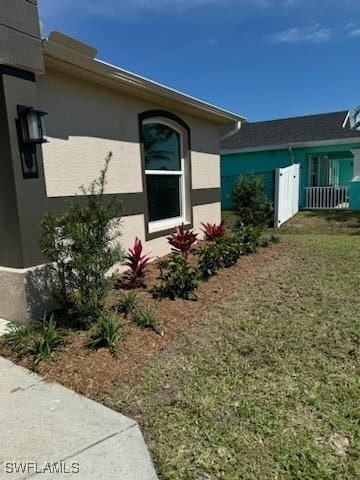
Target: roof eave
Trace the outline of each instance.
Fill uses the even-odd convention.
[[[89,57],[69,48],[67,48],[48,39],[44,41],[44,56],[50,57],[86,71],[90,74],[95,74],[116,82],[139,92],[149,93],[156,96],[164,98],[177,104],[190,107],[209,116],[215,123],[240,122],[244,122],[245,118],[232,112],[225,110],[186,94],[156,82],[127,71],[110,64],[94,58]]]
[[[295,142],[283,144],[273,145],[268,145],[253,147],[231,148],[221,148],[219,152],[223,155],[242,153],[252,153],[264,151],[282,150],[292,148],[302,148],[324,146],[331,146],[339,144],[351,144],[360,143],[360,131],[358,137],[352,137],[340,138],[328,140],[324,140],[309,142]]]

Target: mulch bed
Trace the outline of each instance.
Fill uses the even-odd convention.
[[[202,323],[206,316],[241,286],[242,280],[250,275],[255,275],[262,266],[277,257],[286,246],[286,241],[260,250],[258,253],[242,257],[235,266],[220,271],[206,282],[202,282],[198,287],[198,301],[171,300],[167,299],[159,300],[153,299],[151,293],[146,288],[136,289],[140,304],[150,306],[154,311],[160,323],[160,334],[153,331],[140,328],[132,324],[130,320],[120,319],[124,326],[120,355],[114,356],[106,349],[93,350],[86,347],[86,342],[89,337],[89,332],[76,332],[67,337],[63,346],[52,358],[39,364],[37,372],[47,380],[58,382],[90,398],[100,399],[117,384],[134,382],[157,353],[163,350],[181,334],[197,323]],[[29,358],[18,358],[16,354],[0,342],[0,354],[25,367],[29,367],[30,363]],[[123,294],[123,289],[114,287],[107,300],[107,309],[111,312]],[[158,262],[153,262],[150,266],[144,283],[149,286],[155,285],[158,274]]]

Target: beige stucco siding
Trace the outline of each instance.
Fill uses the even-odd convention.
[[[217,223],[217,224],[221,222],[221,206],[220,202],[215,202],[217,203],[212,203],[203,205],[195,206],[193,208],[193,222],[194,228],[198,233],[201,232],[201,223]]]
[[[121,243],[124,249],[126,250],[133,245],[135,236],[137,236],[142,240],[145,250],[150,253],[152,257],[162,256],[170,253],[170,247],[165,236],[153,240],[147,241],[145,239],[145,230],[144,215],[132,215],[132,216],[123,217],[121,225]],[[193,207],[193,226],[195,231],[199,234],[199,238],[203,238],[203,234],[201,230],[201,222],[220,223],[221,219],[221,207],[220,203],[211,203]]]
[[[109,90],[68,77],[60,77],[51,73],[39,79],[38,86],[40,108],[50,113],[46,119],[48,143],[43,145],[43,156],[47,195],[51,197],[56,196],[72,196],[81,185],[87,185],[98,176],[105,157],[110,150],[114,155],[109,170],[106,193],[115,193],[142,192],[142,179],[140,149],[138,141],[136,110],[143,107]]]
[[[192,154],[192,189],[211,188],[220,188],[220,162],[219,155],[215,154],[193,151]]]
[[[219,152],[220,146],[219,131],[218,126],[200,119],[189,119],[189,124],[191,128],[192,158],[192,189],[213,188],[220,188],[220,161]]]
[[[88,184],[97,177],[106,155],[110,150],[114,153],[108,176],[107,193],[129,193],[142,191],[142,176],[139,137],[138,114],[145,111],[159,109],[159,106],[132,96],[62,74],[49,71],[38,79],[38,103],[40,108],[49,113],[46,118],[47,136],[49,143],[43,145],[43,158],[47,195],[51,197],[70,196],[78,191],[79,186]],[[190,127],[192,147],[192,188],[218,188],[220,184],[219,137],[218,126],[212,122],[171,110],[186,122]]]
[[[145,251],[153,257],[160,257],[170,253],[171,248],[165,236],[149,241],[145,241],[144,219],[143,215],[133,215],[135,216],[124,217],[122,221],[122,225],[121,229],[122,233],[121,242],[124,248],[127,249],[133,245],[135,235],[139,236],[143,243]],[[203,233],[201,230],[201,222],[221,223],[221,210],[220,203],[213,203],[194,207],[193,208],[193,226],[195,231],[199,234],[199,238],[203,239]]]
[[[44,158],[44,166],[47,197],[72,196],[83,185],[88,186],[94,179],[98,177],[105,158],[108,153],[112,152],[113,156],[110,164],[107,178],[106,193],[123,193],[142,192],[142,181],[139,144],[87,137],[74,136],[68,140],[49,138],[51,142],[43,146]],[[64,160],[67,164],[64,169]]]

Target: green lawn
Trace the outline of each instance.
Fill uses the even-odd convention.
[[[278,479],[325,480],[360,479],[360,361],[359,355],[360,325],[360,215],[318,215],[301,213],[283,228],[284,250],[273,262],[261,266],[238,289],[230,300],[214,309],[199,325],[165,351],[147,371],[141,384],[115,389],[107,400],[108,405],[136,418],[141,424],[161,479],[192,480],[220,479],[265,480]]]

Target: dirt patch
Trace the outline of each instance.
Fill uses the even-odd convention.
[[[135,326],[128,319],[118,316],[123,325],[123,337],[120,354],[115,357],[107,349],[91,350],[85,346],[89,336],[89,332],[76,332],[67,337],[63,346],[52,359],[41,363],[37,372],[47,380],[58,382],[88,397],[98,399],[110,391],[114,384],[135,382],[138,376],[155,355],[162,351],[182,333],[188,330],[193,325],[202,322],[212,310],[224,301],[238,289],[245,278],[256,275],[263,265],[278,257],[286,246],[285,242],[261,250],[255,254],[244,257],[233,267],[221,270],[217,275],[199,285],[197,301],[171,300],[154,300],[149,289],[144,288],[136,290],[140,304],[150,306],[156,314],[161,326],[162,336],[151,330],[142,329]],[[120,282],[120,288],[113,289],[107,300],[106,307],[108,311],[112,311],[125,291]],[[26,367],[30,365],[27,358],[20,359],[0,342],[0,354]],[[158,265],[155,261],[150,267],[145,282],[149,286],[156,284],[158,274]]]

